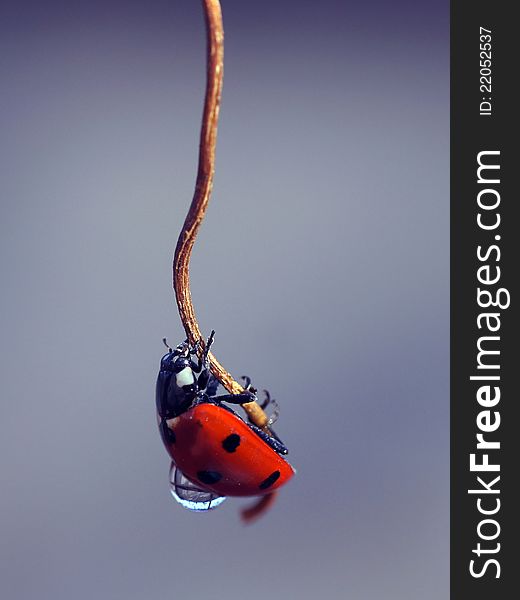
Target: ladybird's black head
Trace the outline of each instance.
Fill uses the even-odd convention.
[[[187,368],[191,369],[190,361],[187,357],[179,356],[174,358],[171,362],[171,370],[175,373],[179,373]]]
[[[161,371],[166,371],[178,373],[187,366],[190,367],[190,348],[188,342],[186,341],[180,344],[173,350],[168,344],[166,338],[163,338],[163,342],[170,351],[161,358]]]
[[[170,352],[163,356],[161,360],[161,371],[167,371],[175,373],[179,373],[181,371],[186,368],[191,368],[190,359],[184,356],[179,356],[172,352]]]

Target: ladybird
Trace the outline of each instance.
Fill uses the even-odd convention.
[[[170,481],[172,494],[179,503],[192,510],[207,510],[218,507],[228,496],[273,496],[274,492],[290,480],[296,471],[284,458],[288,450],[271,428],[274,418],[270,418],[269,425],[265,430],[245,421],[226,404],[239,405],[256,400],[256,391],[251,385],[250,379],[246,378],[245,392],[238,394],[217,394],[219,382],[209,371],[208,353],[215,337],[212,331],[202,356],[196,362],[193,358],[198,353],[198,345],[192,346],[186,341],[173,349],[168,346],[168,353],[162,357],[156,388],[157,417],[162,440],[171,458]],[[262,405],[264,409],[271,400],[266,391],[266,399]],[[252,514],[257,510],[253,508],[244,512]],[[261,505],[268,504],[268,500],[262,500]]]

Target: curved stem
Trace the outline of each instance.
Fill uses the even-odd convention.
[[[196,319],[190,291],[189,264],[193,246],[211,195],[215,165],[215,153],[218,119],[222,89],[224,48],[223,43],[224,38],[221,8],[218,0],[203,0],[207,37],[207,70],[206,91],[200,138],[198,169],[193,199],[178,239],[173,262],[173,285],[181,321],[191,344],[199,342],[203,350],[205,342]],[[229,392],[235,394],[243,392],[244,388],[236,382],[211,353],[209,353],[211,371]],[[268,420],[264,412],[255,401],[242,405],[250,420],[259,427],[266,427]]]

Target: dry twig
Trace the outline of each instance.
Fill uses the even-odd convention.
[[[199,342],[202,351],[205,342],[196,319],[190,292],[189,265],[192,249],[201,223],[204,217],[212,189],[214,170],[218,119],[222,88],[223,72],[223,27],[221,10],[219,0],[203,0],[207,37],[207,76],[205,100],[200,139],[198,170],[194,195],[191,205],[178,239],[173,262],[173,283],[180,317],[190,343]],[[244,388],[228,373],[210,352],[209,359],[212,372],[229,392],[235,394],[243,392]],[[250,420],[260,427],[267,427],[268,418],[261,408],[255,401],[242,405]]]

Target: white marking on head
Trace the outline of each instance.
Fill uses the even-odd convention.
[[[178,387],[182,387],[188,385],[192,385],[194,382],[194,377],[192,369],[190,367],[186,367],[176,374],[176,382]]]

